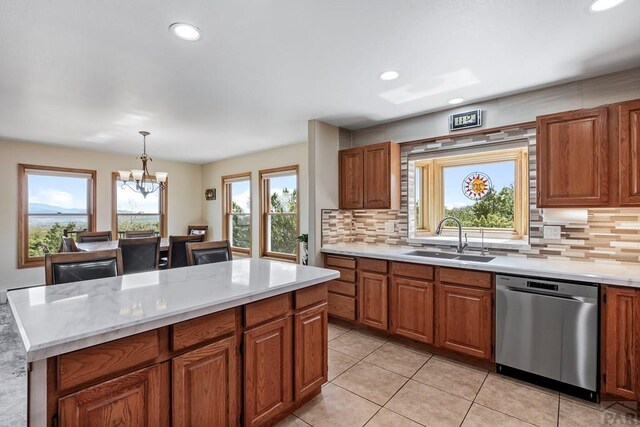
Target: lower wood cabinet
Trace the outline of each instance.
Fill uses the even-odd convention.
[[[439,285],[438,336],[438,346],[480,358],[490,360],[492,356],[492,294],[490,290],[477,289],[446,284]]]
[[[328,308],[326,303],[295,314],[295,384],[295,399],[299,400],[311,395],[327,381],[328,371]]]
[[[381,274],[366,272],[361,272],[358,290],[358,296],[359,322],[368,326],[386,331],[388,328],[388,278],[386,274]]]
[[[237,400],[239,381],[237,370],[238,361],[236,337],[233,336],[197,349],[172,359],[172,399],[173,403],[172,420],[172,427],[206,426],[217,427],[238,425],[238,404]]]
[[[606,302],[604,306],[604,318],[602,334],[604,345],[603,357],[604,361],[603,365],[605,377],[604,386],[605,392],[617,396],[634,400],[640,399],[640,291],[630,288],[624,288],[608,286],[605,288]]]
[[[157,426],[161,427],[170,425],[170,410],[169,363],[167,362],[133,372],[82,390],[60,399],[58,407],[60,425],[67,427],[82,427],[86,426],[97,427],[125,426],[138,427]]]
[[[434,284],[429,282],[406,278],[394,277],[392,281],[391,330],[392,333],[427,343],[432,344],[434,335]]]
[[[244,333],[245,346],[244,367],[244,426],[253,426],[266,424],[268,420],[275,418],[292,404],[293,396],[292,384],[293,380],[293,342],[292,337],[293,317],[289,316],[249,330]]]

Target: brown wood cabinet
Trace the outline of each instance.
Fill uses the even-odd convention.
[[[168,362],[136,371],[82,390],[59,399],[59,420],[61,426],[70,427],[79,427],[90,426],[95,427],[120,425],[136,427],[159,426],[170,426],[169,373]]]
[[[292,372],[293,366],[292,330],[293,324],[292,316],[289,316],[246,331],[244,335],[245,343],[244,372],[245,384],[244,407],[245,411],[244,418],[244,426],[253,426],[266,424],[268,420],[276,418],[292,404],[293,398],[292,388],[293,376]]]
[[[596,206],[607,206],[609,202],[609,150],[608,111],[605,107],[586,110],[580,110],[542,116],[537,118],[538,133],[537,138],[537,207]]]
[[[445,348],[480,358],[490,360],[492,356],[492,294],[490,290],[477,289],[456,285],[441,283],[439,287],[439,308],[438,312],[439,332],[439,346]]]
[[[392,284],[391,327],[391,332],[403,336],[423,342],[433,344],[434,302],[434,283],[425,281],[400,277],[393,277]]]
[[[392,141],[339,151],[339,201],[340,209],[400,209],[400,146]]]
[[[387,330],[388,326],[388,278],[386,274],[373,273],[364,271],[360,273],[360,282],[358,288],[358,292],[359,322],[371,327],[383,330]]]
[[[332,281],[328,283],[328,311],[329,315],[343,319],[353,321],[357,320],[357,309],[356,305],[357,287],[357,262],[355,258],[329,255],[324,256],[326,268],[337,269],[340,273],[340,279]]]
[[[602,325],[602,335],[604,343],[603,356],[604,386],[605,392],[615,396],[636,400],[640,400],[640,290],[610,286],[606,286],[605,290],[606,300],[604,307],[604,321]]]
[[[310,395],[327,381],[328,371],[328,317],[327,302],[300,312],[295,315],[295,372],[294,389],[296,401],[302,399]]]
[[[237,406],[238,386],[237,363],[237,348],[236,337],[232,336],[215,343],[199,348],[177,357],[172,360],[172,392],[173,409],[172,413],[173,427],[205,426],[217,427],[235,426],[237,422]]]
[[[617,111],[618,121],[617,125],[618,129],[619,147],[619,173],[618,177],[621,206],[640,206],[640,100],[620,104],[614,107]]]

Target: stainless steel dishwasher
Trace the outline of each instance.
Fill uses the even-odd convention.
[[[504,275],[496,275],[496,362],[498,372],[535,382],[595,401],[598,399],[599,386],[599,285],[592,283],[577,283]]]

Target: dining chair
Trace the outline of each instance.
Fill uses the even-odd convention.
[[[85,231],[77,234],[77,243],[97,242],[108,241],[112,241],[112,236],[111,231],[97,231],[95,232]]]
[[[229,240],[224,240],[222,241],[200,242],[195,243],[191,242],[186,243],[187,261],[187,265],[191,266],[228,261],[232,260],[232,255],[231,246]]]
[[[208,230],[208,226],[206,225],[188,225],[188,235],[204,235],[204,241],[207,241]]]
[[[122,275],[123,269],[123,261],[120,249],[110,249],[101,251],[47,254],[45,256],[45,285],[53,285],[88,280],[111,277]]]
[[[126,238],[136,238],[151,237],[155,237],[157,233],[153,230],[126,230],[124,236]]]
[[[188,266],[187,265],[186,243],[199,242],[204,242],[204,237],[203,233],[198,235],[176,236],[169,236],[168,263],[168,268],[175,268]]]
[[[73,238],[64,236],[61,239],[61,244],[59,250],[60,253],[64,253],[77,252],[79,251]]]
[[[142,238],[126,238],[118,240],[118,247],[122,250],[123,268],[124,274],[128,274],[154,270],[158,268],[159,262],[160,243],[161,237],[144,237]]]

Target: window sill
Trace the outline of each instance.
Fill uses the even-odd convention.
[[[530,245],[527,236],[523,239],[490,238],[484,238],[484,247],[490,249],[530,249]],[[409,244],[424,244],[433,245],[454,246],[458,246],[458,238],[450,236],[427,236],[423,237],[411,237],[407,239]],[[474,248],[481,249],[482,246],[480,238],[468,238],[469,248]]]

